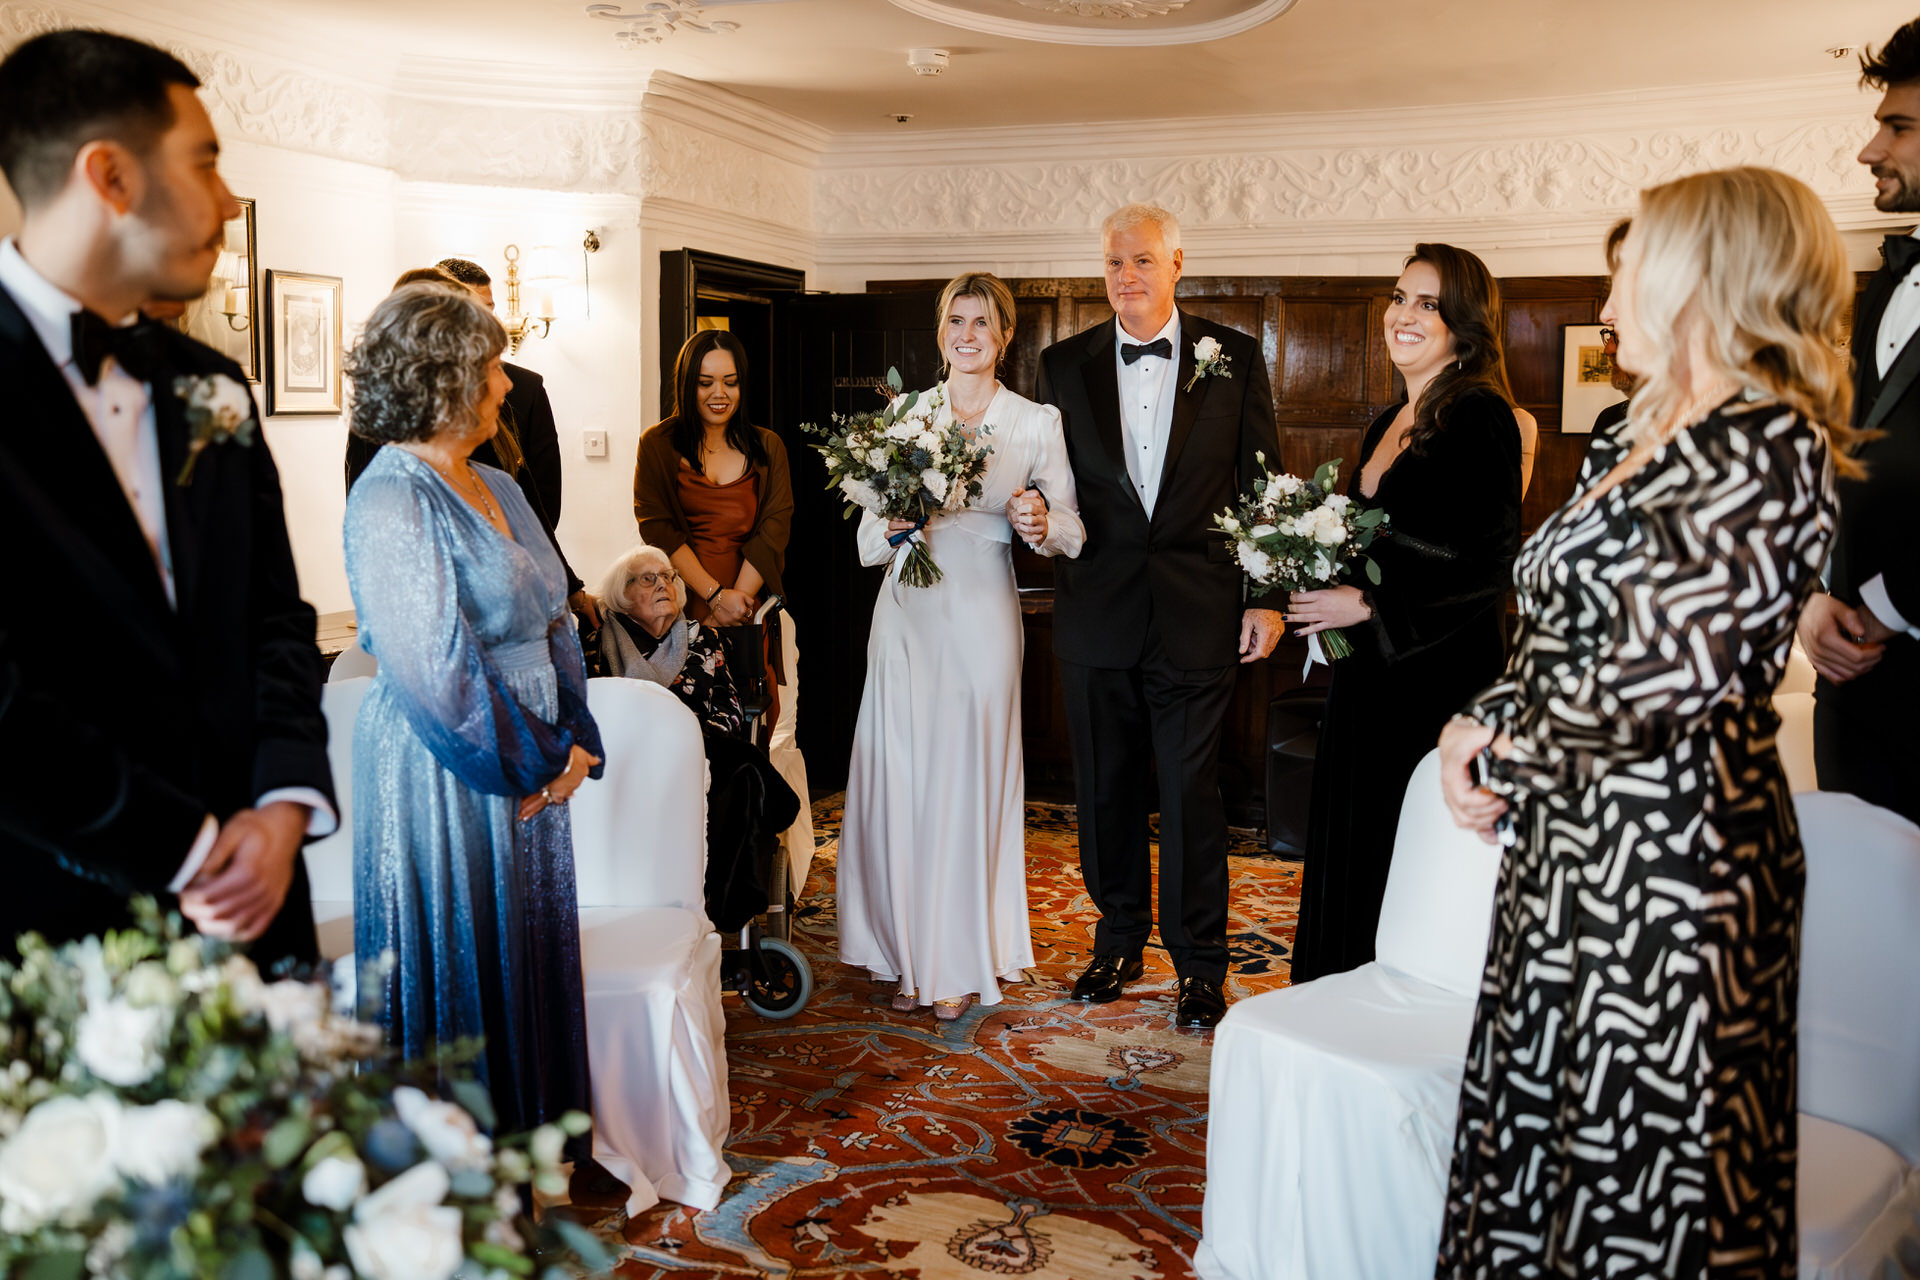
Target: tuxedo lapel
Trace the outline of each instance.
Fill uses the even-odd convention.
[[[11,412],[0,414],[0,448],[70,527],[72,537],[98,550],[100,569],[120,581],[99,585],[109,596],[155,607],[163,617],[169,611],[163,586],[145,536],[110,463],[67,382],[10,296],[0,287],[0,385],[7,387]]]
[[[1199,336],[1196,318],[1181,310],[1179,328],[1181,340],[1175,384],[1172,389],[1174,401],[1168,442],[1162,464],[1155,509],[1159,510],[1170,488],[1183,449],[1192,431],[1207,389],[1205,379],[1195,380],[1194,345]]]
[[[1850,345],[1855,364],[1856,407],[1855,415],[1858,420],[1870,411],[1881,384],[1876,351],[1879,327],[1897,282],[1885,266],[1872,275],[1857,304]]]
[[[1870,407],[1860,425],[1864,429],[1872,430],[1880,426],[1920,376],[1920,333],[1916,333],[1906,344],[1878,382]],[[1874,360],[1870,350],[1867,359]]]
[[[1081,367],[1081,372],[1092,420],[1108,459],[1122,487],[1138,507],[1141,501],[1126,468],[1115,358],[1115,323],[1109,322],[1101,326]]]
[[[174,581],[175,608],[181,617],[186,617],[198,582],[200,532],[218,476],[210,456],[202,455],[188,484],[176,482],[189,456],[190,433],[184,400],[173,391],[174,369],[165,366],[154,378],[150,387],[154,411],[168,534],[168,545]]]

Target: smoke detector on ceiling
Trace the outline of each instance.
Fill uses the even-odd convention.
[[[946,70],[950,61],[950,55],[948,50],[936,48],[916,48],[908,50],[907,64],[917,76],[938,76]]]

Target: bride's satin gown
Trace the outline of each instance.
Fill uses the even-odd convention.
[[[984,1005],[1001,1001],[997,978],[1015,979],[1033,963],[1025,885],[1020,682],[1023,639],[1005,507],[1016,488],[1038,486],[1049,501],[1049,529],[1039,553],[1077,557],[1085,538],[1057,411],[1001,388],[983,418],[982,439],[992,447],[980,497],[967,510],[935,516],[926,527],[928,546],[944,577],[930,588],[905,587],[891,573],[880,588],[870,633],[867,674],[854,740],[838,865],[839,958],[914,994],[919,1005],[976,994]],[[863,564],[883,565],[896,553],[887,545],[885,522],[865,512],[857,535]]]

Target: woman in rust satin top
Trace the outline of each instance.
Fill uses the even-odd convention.
[[[686,586],[689,615],[718,627],[749,621],[763,592],[779,594],[793,507],[785,448],[776,434],[751,424],[741,402],[747,355],[740,341],[724,330],[702,330],[685,343],[675,364],[676,413],[642,433],[635,472],[635,514],[643,541],[667,553]]]

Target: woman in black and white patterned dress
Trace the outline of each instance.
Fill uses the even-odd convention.
[[[1846,364],[1832,344],[1852,285],[1842,246],[1826,210],[1802,183],[1765,169],[1700,174],[1644,192],[1603,319],[1619,330],[1619,360],[1642,379],[1622,433],[1593,439],[1574,498],[1540,527],[1517,561],[1521,631],[1505,676],[1448,726],[1440,743],[1447,799],[1461,825],[1507,839],[1483,987],[1469,1048],[1437,1274],[1442,1277],[1785,1277],[1795,1274],[1795,1072],[1798,940],[1804,860],[1776,742],[1771,696],[1833,532],[1833,479],[1851,400]],[[1468,779],[1472,761],[1485,767],[1484,789]]]

